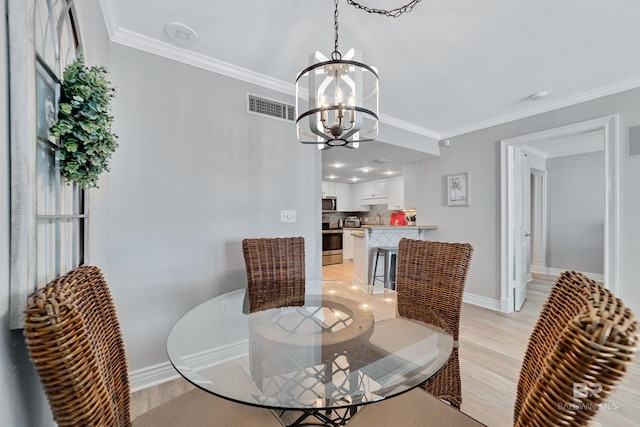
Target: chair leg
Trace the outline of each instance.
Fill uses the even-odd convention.
[[[377,269],[379,254],[380,253],[376,251],[375,256],[375,261],[374,265],[373,274],[370,279],[369,283],[373,286],[375,285]]]
[[[459,364],[458,349],[455,348],[445,366],[434,378],[421,385],[424,390],[441,400],[446,401],[459,410],[462,402],[460,371]]]
[[[396,269],[397,255],[393,253],[388,253],[385,259],[385,287],[386,287],[392,290],[396,290]]]

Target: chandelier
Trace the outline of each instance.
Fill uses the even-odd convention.
[[[351,48],[343,57],[338,48],[338,0],[334,0],[335,9],[334,14],[334,49],[329,58],[317,51],[309,57],[309,66],[299,73],[296,79],[296,124],[298,140],[304,144],[317,144],[319,149],[326,149],[336,146],[351,148],[357,148],[360,142],[374,140],[378,135],[378,99],[379,85],[377,68],[361,63],[361,56],[359,51]],[[409,4],[390,11],[370,8],[351,0],[347,0],[347,3],[367,12],[396,17],[411,10],[420,0],[414,0]]]

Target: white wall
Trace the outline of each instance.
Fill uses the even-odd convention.
[[[640,123],[640,90],[636,89],[574,106],[451,138],[451,147],[442,148],[440,157],[417,162],[417,179],[418,195],[417,212],[422,222],[438,224],[439,230],[433,233],[434,238],[450,241],[470,242],[475,249],[467,283],[466,291],[494,305],[500,300],[500,166],[499,140],[615,114],[619,114],[620,128],[618,157],[619,209],[619,270],[618,274],[619,296],[638,313],[640,309],[640,264],[636,261],[640,253],[640,225],[637,220],[640,216],[640,194],[637,190],[637,184],[640,180],[640,157],[628,158],[627,153],[628,126]],[[444,179],[445,175],[470,171],[471,207],[447,207],[444,197]]]
[[[555,269],[572,270],[603,275],[604,269],[605,167],[605,156],[603,151],[551,158],[547,160],[548,227],[547,250],[547,266]]]

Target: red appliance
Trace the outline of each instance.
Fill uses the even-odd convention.
[[[390,225],[399,226],[404,226],[405,224],[405,217],[404,213],[391,213]]]

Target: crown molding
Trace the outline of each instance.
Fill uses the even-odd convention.
[[[114,35],[118,30],[117,17],[117,13],[116,8],[112,0],[100,0],[100,4],[106,27],[109,39],[112,39]]]
[[[223,61],[217,60],[202,54],[186,50],[135,32],[123,29],[118,29],[111,37],[111,41],[116,43],[189,65],[217,73],[252,84],[283,93],[291,96],[295,96],[295,91],[294,86],[290,83],[239,67]]]
[[[537,107],[527,109],[497,117],[489,120],[480,122],[448,131],[442,133],[441,139],[445,139],[507,123],[540,114],[545,113],[607,96],[638,88],[640,87],[640,76],[630,79],[585,92],[572,96],[566,97],[556,101],[543,104]]]
[[[380,122],[410,132],[431,138],[437,140],[443,139],[440,133],[426,128],[421,127],[411,123],[389,116],[381,114],[379,118]]]

